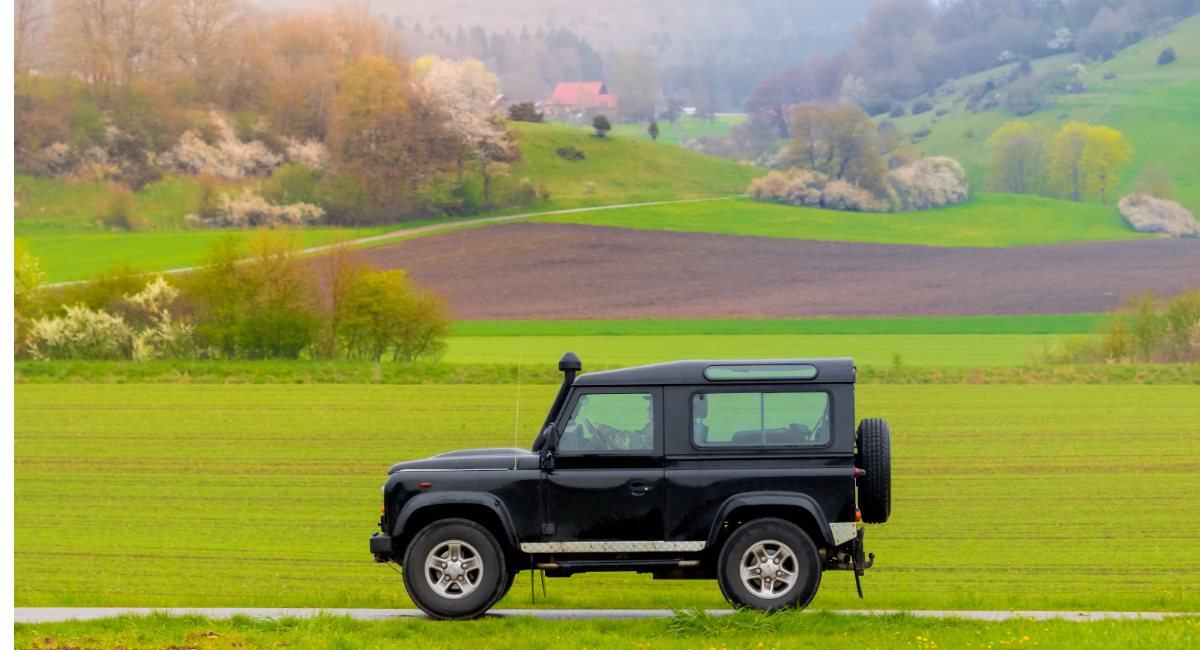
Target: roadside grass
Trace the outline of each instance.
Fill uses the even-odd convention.
[[[1162,621],[1115,621],[1093,622],[1016,620],[999,622],[920,618],[905,614],[874,616],[792,612],[770,615],[746,611],[719,618],[697,611],[680,611],[670,618],[642,620],[543,621],[532,617],[492,618],[466,622],[431,622],[423,620],[361,621],[328,613],[308,617],[254,618],[242,615],[225,618],[208,618],[198,615],[172,616],[161,613],[86,621],[15,625],[15,648],[77,647],[112,648],[118,647],[219,649],[224,648],[418,648],[565,649],[588,648],[742,649],[826,648],[832,650],[872,648],[1024,647],[1077,648],[1192,648],[1200,644],[1200,621],[1193,617],[1175,617]]]
[[[932,134],[910,147],[922,155],[945,155],[958,159],[968,171],[974,188],[984,189],[991,153],[984,143],[1005,122],[1016,119],[1041,122],[1056,131],[1068,120],[1105,125],[1122,132],[1133,149],[1132,159],[1111,197],[1110,206],[1136,186],[1143,170],[1150,165],[1163,165],[1174,179],[1176,199],[1193,211],[1200,211],[1200,133],[1195,120],[1195,108],[1200,102],[1200,16],[1194,16],[1175,25],[1172,33],[1130,46],[1105,63],[1088,62],[1084,80],[1088,89],[1084,94],[1049,96],[1044,108],[1022,118],[1001,107],[973,114],[965,110],[964,103],[952,104],[945,95],[934,95],[933,103],[952,112],[939,117],[935,111],[891,120],[907,134],[930,128]],[[1031,62],[1035,72],[1041,73],[1052,67],[1064,68],[1080,60],[1077,54],[1066,54]],[[1009,73],[1011,66],[976,74],[953,82],[959,94],[969,86]],[[1158,54],[1169,44],[1179,54],[1175,62],[1161,66],[1156,64]],[[1108,72],[1117,74],[1113,80],[1102,79]],[[969,129],[974,137],[965,137]],[[1091,204],[1099,204],[1098,196]],[[1068,119],[1058,119],[1064,113]]]
[[[559,385],[563,379],[555,363],[489,364],[457,364],[430,362],[411,364],[340,360],[252,361],[194,361],[167,360],[146,362],[120,361],[15,361],[14,384],[359,384],[417,385],[424,384],[515,384],[519,373],[522,385]],[[1141,365],[1104,364],[1100,365],[1047,365],[977,368],[921,368],[904,365],[887,367],[859,366],[857,381],[861,384],[990,384],[994,385],[1077,384],[1107,384],[1200,385],[1200,364],[1163,364]],[[591,372],[620,367],[589,362],[586,369]]]
[[[728,201],[627,208],[590,213],[548,215],[528,219],[537,222],[572,223],[642,229],[819,240],[945,246],[1005,247],[1060,242],[1125,240],[1155,236],[1133,232],[1122,219],[1115,205],[1105,206],[1062,201],[1033,196],[978,192],[968,202],[933,210],[887,214],[857,213],[760,203],[746,198]]]
[[[18,385],[15,389],[14,595],[17,606],[262,607],[411,607],[397,573],[371,562],[365,546],[378,518],[379,488],[391,463],[456,449],[512,445],[515,401],[514,386],[227,385],[78,385]],[[895,487],[892,522],[867,528],[867,547],[878,559],[864,580],[865,601],[856,598],[852,575],[826,573],[814,609],[1068,609],[1122,611],[1200,611],[1194,592],[1200,588],[1200,437],[1193,435],[1200,410],[1196,386],[901,386],[864,384],[857,387],[856,417],[885,416],[892,425]],[[539,608],[726,608],[714,582],[658,581],[635,574],[589,574],[548,581],[548,598],[537,598]],[[528,447],[557,388],[551,384],[521,389],[518,444]],[[529,607],[529,573],[524,571],[500,607]]]
[[[558,321],[458,321],[453,324],[454,335],[466,337],[552,336],[741,335],[899,335],[970,334],[983,335],[1006,334],[1086,334],[1107,322],[1107,314],[1058,314],[1050,315],[944,317],[817,318],[777,319],[662,319]]]

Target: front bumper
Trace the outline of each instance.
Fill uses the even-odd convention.
[[[378,533],[374,533],[370,539],[370,549],[375,561],[381,563],[389,561],[393,550],[392,537]]]

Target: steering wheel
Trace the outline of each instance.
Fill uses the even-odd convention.
[[[600,433],[598,427],[588,419],[584,418],[584,422],[589,432],[595,440],[599,441],[603,445],[605,449],[611,450],[613,448],[609,441],[604,438]]]

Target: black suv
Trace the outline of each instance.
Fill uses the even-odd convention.
[[[690,360],[576,375],[582,367],[576,354],[566,353],[558,365],[566,376],[532,449],[496,448],[450,452],[394,465],[385,486],[381,530],[369,542],[376,562],[400,562],[406,590],[419,607],[435,619],[464,619],[480,616],[508,592],[519,569],[540,569],[553,578],[594,571],[634,571],[662,579],[716,579],[726,599],[738,606],[766,610],[806,606],[817,593],[823,570],[851,570],[857,578],[873,563],[863,552],[864,530],[856,522],[885,523],[890,513],[890,433],[884,419],[864,419],[855,430],[854,393],[856,370],[851,359]]]

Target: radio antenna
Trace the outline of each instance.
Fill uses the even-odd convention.
[[[519,350],[517,376],[516,403],[514,429],[514,470],[518,469],[518,459],[517,452],[519,436],[519,411],[520,389],[522,350]]]

